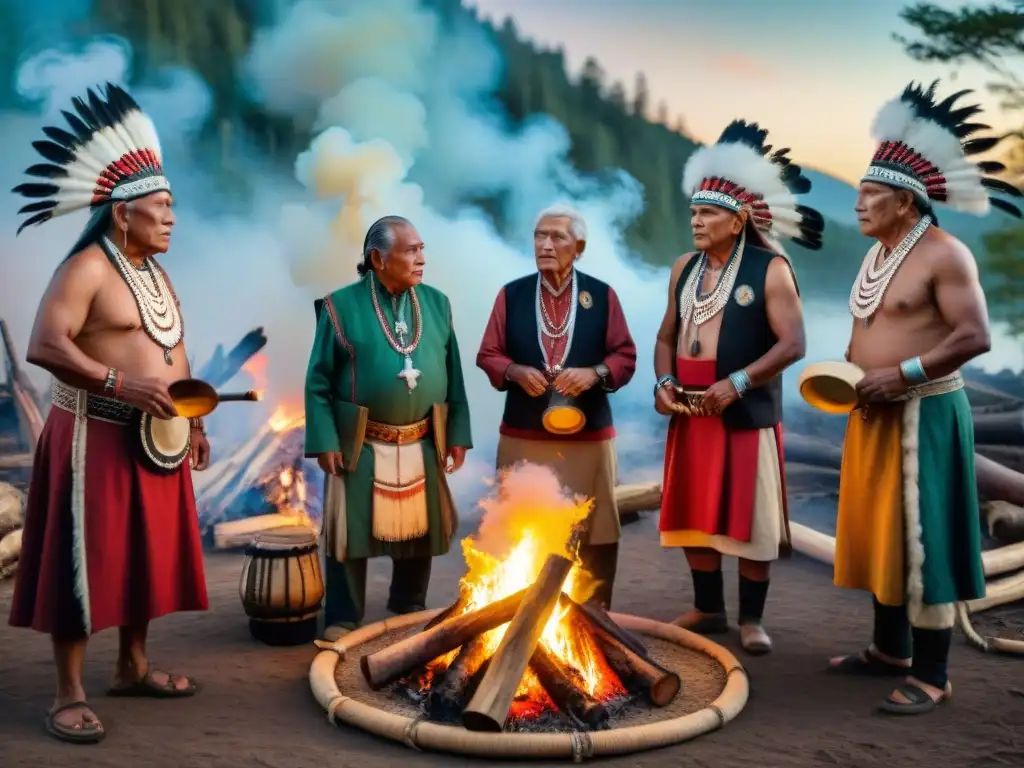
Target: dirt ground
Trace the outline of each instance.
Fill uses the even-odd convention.
[[[241,557],[215,553],[206,560],[211,606],[209,613],[176,615],[155,623],[149,652],[157,664],[199,677],[206,689],[194,700],[148,701],[109,699],[101,695],[114,661],[116,635],[110,631],[95,638],[87,663],[87,683],[95,710],[107,726],[108,738],[98,746],[60,745],[42,731],[42,716],[51,702],[53,679],[47,640],[30,632],[0,627],[0,764],[7,768],[69,764],[105,767],[260,766],[264,768],[382,767],[402,761],[421,766],[451,766],[452,756],[416,752],[350,729],[331,727],[311,696],[306,675],[315,650],[311,645],[282,651],[252,642],[236,591]],[[957,637],[952,658],[953,700],[932,715],[897,720],[874,714],[873,707],[891,686],[886,680],[837,678],[822,672],[828,656],[859,649],[870,633],[870,605],[865,596],[832,588],[828,568],[796,556],[776,566],[767,618],[777,646],[774,655],[755,659],[741,655],[735,631],[723,640],[744,661],[752,681],[752,697],[738,719],[717,732],[671,748],[601,761],[609,765],[641,768],[677,764],[702,767],[800,768],[804,766],[999,766],[1024,765],[1024,665],[1020,660],[980,654]],[[681,553],[659,549],[654,518],[625,527],[614,609],[667,620],[691,604],[690,583]],[[435,564],[430,604],[438,607],[452,600],[463,565],[457,548]],[[390,567],[384,560],[370,570],[370,619],[382,618]],[[0,614],[6,619],[12,587],[0,584]],[[728,576],[730,608],[735,614],[735,570]]]

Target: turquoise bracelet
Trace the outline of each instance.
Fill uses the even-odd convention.
[[[678,383],[675,377],[671,374],[665,374],[658,379],[654,389],[654,394],[656,397],[659,390],[668,385],[678,386]]]
[[[922,384],[928,382],[929,378],[924,368],[920,357],[915,357],[901,362],[899,368],[901,375],[907,384],[912,386]]]
[[[728,377],[733,385],[737,393],[741,397],[751,387],[751,380],[745,370],[739,370],[732,373]]]

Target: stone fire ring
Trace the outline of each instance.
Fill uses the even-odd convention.
[[[391,618],[353,631],[334,644],[318,643],[322,649],[311,665],[309,676],[312,692],[332,723],[342,722],[381,737],[404,743],[413,749],[454,753],[484,758],[563,758],[579,762],[586,758],[634,753],[684,742],[721,728],[741,712],[748,699],[749,685],[745,670],[733,654],[709,639],[672,625],[631,615],[612,613],[612,617],[621,627],[701,652],[710,657],[726,671],[726,683],[718,698],[701,710],[679,717],[658,722],[586,733],[492,733],[468,731],[464,728],[391,713],[368,705],[347,696],[338,689],[335,672],[340,663],[358,663],[358,658],[348,659],[348,653],[390,631],[400,630],[428,621],[441,611],[437,609]]]

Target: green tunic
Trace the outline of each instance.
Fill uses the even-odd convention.
[[[370,421],[393,425],[406,425],[431,417],[433,404],[448,403],[447,446],[472,448],[470,415],[449,299],[440,291],[422,284],[415,289],[422,316],[422,338],[410,357],[421,374],[413,391],[398,377],[405,360],[390,344],[374,311],[370,285],[377,285],[380,308],[391,329],[395,327],[395,298],[382,285],[364,278],[329,295],[342,331],[340,339],[327,310],[321,312],[309,363],[305,387],[306,455],[342,450],[331,402],[346,401],[368,408]],[[372,513],[374,454],[371,445],[363,444],[355,471],[345,474],[347,517],[347,559],[383,556],[398,558],[442,555],[448,551],[450,542],[443,532],[440,483],[447,482],[440,471],[432,439],[422,440],[430,532],[420,539],[402,542],[382,542],[372,537]],[[404,316],[411,333],[416,332],[411,300],[406,302]]]

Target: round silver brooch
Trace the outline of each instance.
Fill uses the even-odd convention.
[[[734,293],[735,300],[738,305],[745,307],[750,305],[754,301],[755,295],[753,289],[748,285],[743,284],[737,288]]]
[[[593,305],[593,299],[591,295],[588,291],[584,290],[579,295],[579,304],[585,309],[590,309]]]

